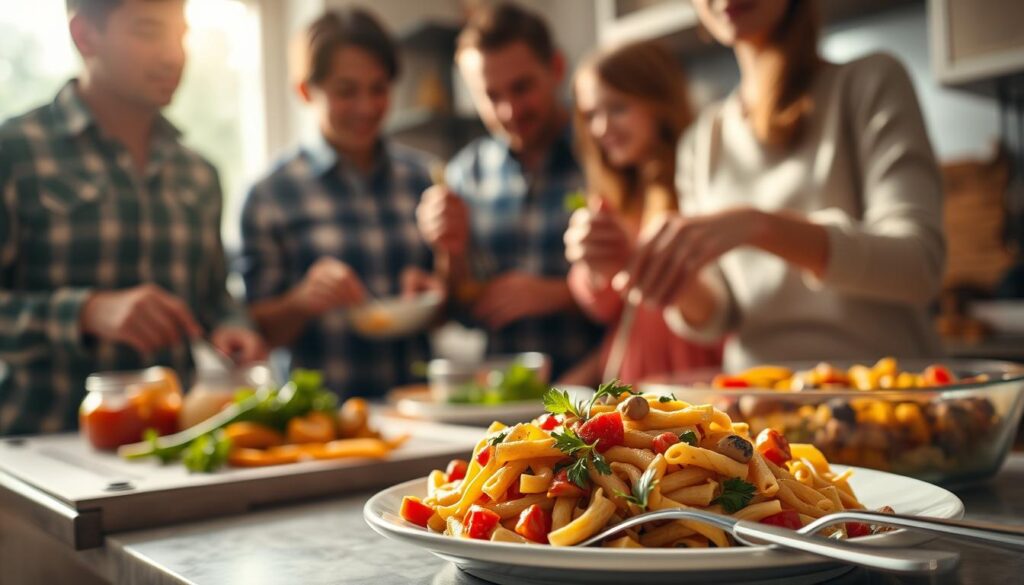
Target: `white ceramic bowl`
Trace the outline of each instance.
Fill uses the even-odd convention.
[[[436,315],[442,303],[442,297],[439,293],[429,292],[411,298],[393,297],[376,300],[350,310],[348,316],[350,324],[361,336],[372,339],[390,339],[408,336],[423,330],[429,325]]]

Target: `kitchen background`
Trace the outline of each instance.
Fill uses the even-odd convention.
[[[942,162],[947,188],[947,225],[950,249],[947,290],[939,304],[939,324],[954,354],[1024,359],[1024,304],[1010,299],[1024,297],[1024,271],[1020,267],[1019,241],[1024,230],[1024,181],[1016,170],[1024,166],[1024,2],[995,0],[828,0],[821,3],[827,25],[822,41],[823,55],[840,63],[874,51],[888,51],[903,61],[913,77],[936,153]],[[223,231],[229,251],[238,245],[237,213],[247,185],[282,152],[312,129],[288,84],[287,46],[294,33],[324,9],[358,3],[347,0],[189,0],[191,58],[185,80],[170,113],[189,143],[219,165],[227,199]],[[402,42],[405,71],[396,89],[389,128],[395,138],[445,159],[482,129],[451,62],[458,25],[481,0],[374,0],[373,8]],[[702,103],[724,95],[739,78],[731,54],[707,41],[687,0],[520,0],[525,5],[544,14],[572,65],[599,44],[639,38],[661,38],[675,50],[691,81],[693,98]],[[78,65],[66,31],[64,0],[38,0],[31,2],[7,2],[0,14],[0,120],[49,99]]]

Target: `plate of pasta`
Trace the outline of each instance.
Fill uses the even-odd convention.
[[[590,549],[573,546],[622,520],[647,511],[672,508],[696,508],[732,515],[738,518],[797,529],[835,510],[870,508],[943,518],[962,517],[963,505],[951,492],[918,480],[875,470],[831,465],[811,444],[788,444],[780,434],[770,430],[751,438],[748,427],[709,405],[688,404],[671,397],[637,393],[628,386],[604,383],[589,400],[576,401],[567,393],[553,389],[543,397],[547,412],[530,422],[508,426],[496,422],[488,428],[467,460],[454,460],[444,469],[380,492],[367,502],[363,515],[373,529],[387,537],[422,547],[476,576],[499,583],[617,583],[632,577],[652,583],[715,580],[813,582],[843,573],[848,569],[810,555],[756,546],[738,546],[720,529],[693,521],[673,520],[626,530]],[[862,544],[909,546],[929,540],[925,535],[847,522],[822,536],[855,539]]]

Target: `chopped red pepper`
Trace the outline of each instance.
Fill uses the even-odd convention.
[[[476,455],[476,461],[481,467],[485,467],[489,462],[491,457],[491,453],[492,447],[487,446]]]
[[[780,512],[773,515],[762,518],[760,523],[788,528],[793,530],[797,530],[803,526],[797,511],[788,509],[785,509]]]
[[[550,531],[551,525],[551,518],[547,511],[543,509],[537,504],[533,504],[524,510],[520,515],[515,528],[516,533],[531,541],[545,544],[549,541],[547,536]]]
[[[954,382],[955,378],[949,369],[941,365],[930,365],[925,370],[923,374],[926,383],[931,386],[941,386],[950,384]]]
[[[588,444],[594,444],[595,441],[599,441],[596,448],[598,452],[603,452],[610,448],[624,443],[624,428],[619,411],[613,411],[599,414],[591,418],[581,425],[578,430],[579,437]]]
[[[848,522],[844,524],[848,538],[856,538],[873,534],[870,527],[868,524],[859,522]]]
[[[746,380],[740,377],[722,374],[715,376],[712,383],[713,387],[720,388],[746,388],[750,387],[750,383]]]
[[[466,475],[468,467],[468,463],[464,460],[458,459],[452,459],[449,463],[446,469],[446,481],[451,482],[464,479]]]
[[[411,496],[404,496],[400,509],[400,516],[404,519],[414,524],[424,527],[428,527],[428,521],[435,512],[432,508],[422,503],[418,498]]]
[[[756,438],[755,447],[762,456],[776,465],[781,466],[793,458],[788,442],[782,434],[773,429],[763,429]]]
[[[507,490],[505,496],[505,500],[513,500],[518,499],[524,497],[520,489],[520,484],[518,480],[512,482],[512,483]]]
[[[680,441],[679,437],[673,433],[669,432],[665,432],[660,434],[653,439],[653,450],[658,453],[664,454],[670,446]]]
[[[586,495],[586,492],[568,479],[566,470],[562,469],[556,473],[546,494],[550,498],[561,497],[565,496],[570,497],[582,497]]]
[[[466,515],[463,530],[464,534],[470,538],[484,540],[488,540],[491,534],[498,524],[500,520],[500,516],[495,512],[477,505],[472,505]]]
[[[537,421],[539,427],[543,430],[550,431],[558,427],[561,423],[557,416],[552,414],[543,414]]]

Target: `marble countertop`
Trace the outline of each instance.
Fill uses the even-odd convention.
[[[440,585],[476,585],[485,583],[419,548],[385,539],[369,528],[362,518],[362,507],[369,493],[259,511],[236,517],[108,536],[107,551],[113,580],[118,583],[187,584],[212,585],[242,583],[253,585],[289,583],[371,585],[423,584]],[[928,547],[961,551],[962,561],[957,573],[931,579],[907,579],[860,571],[849,573],[836,583],[914,584],[919,583],[1016,583],[1024,572],[1024,555],[939,540]],[[969,519],[1024,525],[1024,453],[1013,453],[999,476],[987,484],[954,491],[964,500]]]

